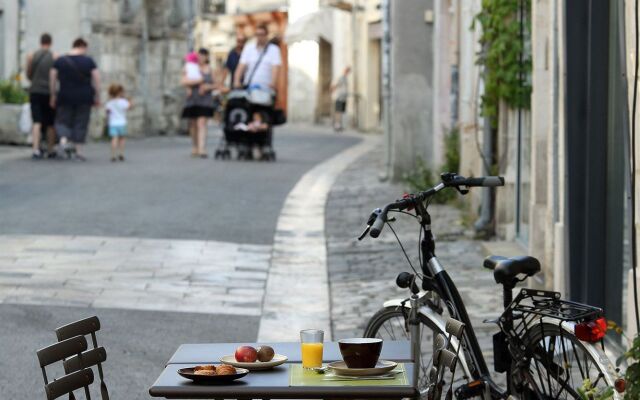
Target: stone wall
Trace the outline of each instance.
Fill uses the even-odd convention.
[[[392,146],[391,152],[392,168],[392,177],[399,178],[414,167],[417,157],[422,158],[433,168],[433,100],[433,25],[425,23],[425,10],[434,8],[432,0],[406,0],[391,2],[391,85],[392,89],[390,110],[391,116]]]
[[[84,0],[83,17],[89,22],[82,25],[91,30],[84,33],[90,43],[90,52],[95,58],[102,74],[102,99],[106,102],[108,86],[112,83],[121,83],[132,98],[134,106],[129,115],[129,130],[131,135],[169,134],[174,133],[179,129],[180,123],[179,115],[184,97],[184,91],[179,85],[183,57],[187,51],[186,30],[170,26],[170,18],[173,2],[169,0],[146,0],[147,9],[132,9],[134,16],[130,22],[122,22],[120,17],[122,12],[119,2],[106,2],[98,0]],[[91,136],[96,137],[101,135],[104,122],[104,110],[95,110],[92,122]],[[146,47],[143,32],[146,17],[148,29],[148,41]]]

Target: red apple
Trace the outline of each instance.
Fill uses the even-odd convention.
[[[236,361],[241,362],[254,362],[257,360],[258,354],[256,349],[250,346],[241,346],[236,349],[235,353],[235,357]]]

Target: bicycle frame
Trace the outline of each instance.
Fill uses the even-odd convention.
[[[493,382],[488,368],[463,301],[455,285],[446,271],[435,255],[435,241],[431,229],[431,218],[425,207],[421,204],[417,204],[416,212],[419,217],[423,238],[420,244],[422,259],[422,273],[424,274],[423,289],[435,291],[445,303],[451,317],[456,319],[465,324],[465,328],[462,340],[463,347],[467,352],[459,355],[463,359],[468,353],[467,366],[471,374],[470,378],[474,380],[482,380],[487,384],[491,393],[489,398],[505,398],[510,390],[509,386],[506,392]]]

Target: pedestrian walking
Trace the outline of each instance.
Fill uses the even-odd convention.
[[[119,84],[111,84],[108,90],[109,98],[105,106],[108,117],[108,132],[111,139],[111,161],[113,162],[125,160],[124,156],[125,140],[127,133],[127,111],[131,108],[132,104],[131,100],[125,97],[125,91],[123,86]]]
[[[214,101],[212,93],[215,88],[215,81],[213,69],[209,66],[209,51],[203,48],[198,51],[198,63],[202,79],[190,79],[185,68],[183,70],[183,74],[181,84],[187,88],[187,96],[181,117],[189,120],[189,131],[192,141],[192,157],[207,158],[206,147],[207,124],[209,119],[213,117],[214,113]]]
[[[344,129],[343,122],[343,116],[346,111],[347,100],[348,96],[348,79],[351,69],[348,65],[344,70],[342,75],[338,79],[336,83],[331,87],[331,91],[336,93],[335,107],[334,112],[333,125],[336,132],[342,131]]]
[[[60,137],[60,145],[70,158],[74,157],[81,161],[86,161],[85,157],[81,153],[81,145],[85,143],[92,106],[99,106],[100,102],[99,96],[100,90],[100,75],[96,64],[92,58],[86,55],[88,44],[84,39],[78,38],[73,42],[71,51],[67,54],[56,59],[50,74],[51,107],[56,109],[56,120],[55,125],[57,133]],[[56,83],[60,84],[57,92]]]
[[[244,47],[246,43],[246,36],[239,34],[236,37],[236,43],[234,48],[229,51],[224,67],[221,78],[220,82],[223,87],[226,83],[227,77],[230,76],[230,82],[229,87],[233,86],[234,77],[236,69],[239,64],[240,58]]]
[[[26,74],[31,83],[29,90],[29,96],[32,120],[33,120],[32,131],[32,159],[40,159],[44,156],[41,151],[41,142],[44,133],[46,138],[47,150],[47,157],[52,158],[56,155],[54,149],[56,137],[55,136],[54,126],[55,114],[54,110],[50,105],[50,71],[54,64],[56,56],[51,50],[52,42],[51,34],[43,33],[40,38],[40,48],[36,51],[27,55],[26,64]]]
[[[281,54],[279,47],[269,42],[267,25],[261,25],[256,28],[255,34],[257,42],[248,44],[243,48],[238,66],[234,74],[234,87],[252,86],[248,89],[254,88],[271,89],[276,93],[280,66],[282,65]]]

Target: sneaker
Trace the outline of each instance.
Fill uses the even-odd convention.
[[[117,158],[115,157],[111,157],[111,162],[117,162]]]
[[[125,161],[125,157],[123,155],[119,155],[118,158],[119,161]]]
[[[39,160],[43,158],[43,157],[42,153],[38,152],[33,152],[31,158],[34,160]]]
[[[49,159],[53,159],[57,158],[57,153],[54,151],[52,151],[47,153],[47,158]]]
[[[83,155],[79,154],[78,154],[74,152],[75,154],[74,160],[80,161],[82,162],[86,162],[87,160]]]

